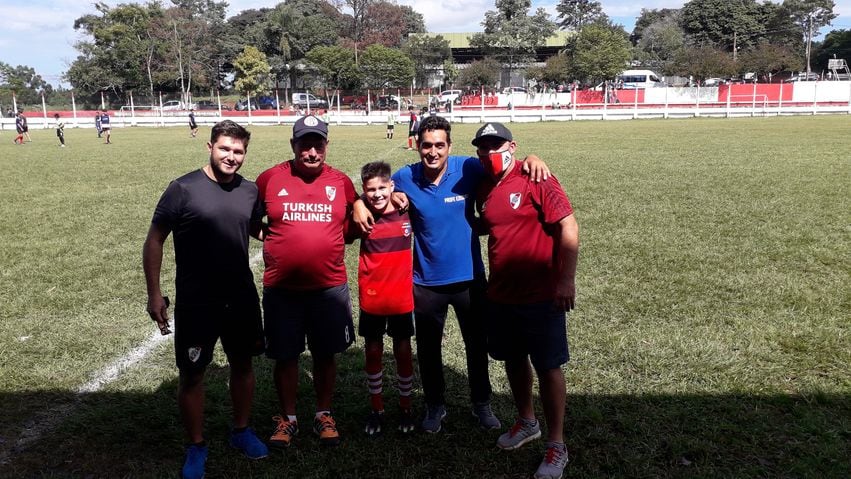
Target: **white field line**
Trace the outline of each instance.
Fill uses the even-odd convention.
[[[53,430],[75,409],[81,398],[85,395],[97,392],[117,379],[123,373],[138,363],[143,361],[155,348],[165,341],[172,339],[173,335],[163,336],[155,327],[150,336],[140,345],[121,357],[108,364],[94,375],[90,380],[76,389],[74,400],[66,403],[60,404],[39,413],[32,418],[23,423],[19,438],[5,448],[0,442],[0,464],[5,464],[15,455],[41,439],[45,435]],[[252,270],[262,262],[262,249],[250,258],[249,263]]]

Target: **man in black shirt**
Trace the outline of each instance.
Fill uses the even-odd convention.
[[[171,182],[157,205],[143,250],[143,260],[148,296],[147,311],[164,335],[169,333],[168,303],[163,296],[160,287],[163,245],[168,235],[173,232],[176,264],[175,351],[179,372],[178,403],[185,428],[190,442],[181,474],[186,478],[203,478],[207,451],[203,436],[204,372],[211,360],[216,342],[220,338],[230,366],[230,387],[234,421],[229,443],[251,459],[258,459],[268,455],[268,449],[248,426],[255,381],[251,359],[265,350],[259,301],[248,257],[248,233],[260,239],[262,233],[259,228],[261,209],[256,185],[237,174],[244,160],[251,134],[235,122],[226,120],[214,125],[208,145],[210,163]]]

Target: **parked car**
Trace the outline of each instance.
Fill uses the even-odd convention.
[[[715,87],[725,83],[725,80],[720,78],[708,78],[703,81],[703,86],[711,87]]]
[[[455,103],[459,102],[462,95],[462,91],[455,89],[442,91],[438,96],[437,101],[441,106],[449,102]]]
[[[193,108],[196,106],[193,104],[185,104],[181,101],[177,100],[168,100],[162,104],[162,110],[167,111],[188,110]]]
[[[256,98],[260,109],[276,109],[278,104],[275,98],[270,96],[260,96]]]
[[[292,102],[293,106],[300,108],[321,109],[328,109],[328,103],[323,99],[318,98],[311,94],[307,93],[292,93]]]
[[[240,99],[235,105],[234,109],[238,111],[246,111],[249,109],[248,100],[246,99]],[[258,104],[256,100],[252,98],[250,106],[251,111],[259,110]]]
[[[205,100],[201,100],[196,103],[195,110],[218,110],[220,106],[216,102]],[[223,110],[230,110],[232,108],[222,103],[221,108]]]
[[[526,88],[520,87],[505,87],[502,92],[504,94],[510,94],[515,93],[520,94],[520,93],[524,94],[528,93],[527,92]]]

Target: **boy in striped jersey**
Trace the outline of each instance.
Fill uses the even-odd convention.
[[[360,310],[359,333],[365,340],[366,371],[368,382],[371,409],[365,428],[366,435],[373,436],[381,433],[383,422],[384,408],[382,392],[383,386],[383,337],[385,332],[392,338],[400,400],[400,421],[398,429],[403,433],[410,433],[415,429],[411,410],[411,399],[413,376],[411,337],[414,331],[413,322],[412,233],[410,220],[407,213],[400,213],[389,200],[394,187],[389,164],[382,162],[370,162],[363,167],[361,173],[365,202],[376,219],[374,229],[361,239],[358,275]]]

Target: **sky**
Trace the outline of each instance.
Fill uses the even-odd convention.
[[[62,84],[62,76],[77,55],[73,45],[82,38],[73,28],[74,19],[89,13],[95,13],[92,0],[0,0],[0,14],[2,18],[0,25],[0,61],[13,65],[26,65],[32,67],[47,81],[55,86]],[[458,32],[479,31],[485,11],[495,9],[493,0],[397,0],[398,4],[409,5],[423,15],[428,32]],[[628,31],[633,29],[635,20],[642,8],[679,8],[686,2],[673,0],[602,0],[603,11]],[[831,26],[822,29],[822,35],[833,29],[851,29],[851,0],[835,0],[837,17]],[[280,2],[276,0],[229,0],[229,16],[251,8],[272,7]],[[532,11],[542,6],[555,18],[557,0],[532,0]],[[103,0],[105,4],[133,3],[133,0]]]

